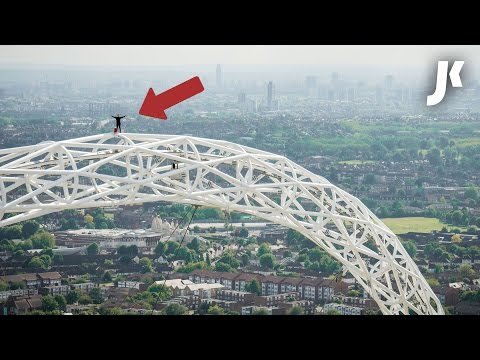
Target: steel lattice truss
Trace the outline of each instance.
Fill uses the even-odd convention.
[[[378,304],[383,314],[443,314],[442,306],[396,236],[358,199],[335,186],[325,179],[306,170],[285,157],[224,141],[182,136],[135,134],[121,134],[116,136],[105,134],[57,142],[45,142],[31,146],[0,150],[0,227],[28,219],[63,210],[162,201],[219,207],[227,211],[239,211],[297,230],[342,264],[345,272],[350,272]],[[4,218],[6,213],[14,213],[12,217]]]

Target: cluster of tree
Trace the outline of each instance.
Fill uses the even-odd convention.
[[[62,295],[57,295],[53,296],[51,295],[47,295],[42,297],[42,310],[47,314],[55,314],[55,312],[59,312],[66,311],[66,308],[67,302],[64,296]]]
[[[42,249],[53,248],[55,244],[55,239],[50,233],[40,228],[39,224],[36,221],[30,220],[22,223],[0,228],[0,251],[10,251],[14,252],[19,251],[25,251],[31,249]],[[15,243],[11,239],[23,239],[23,241]]]
[[[241,220],[242,214],[235,212],[231,212],[230,214],[226,214],[217,208],[209,207],[199,207],[195,213],[195,220],[210,221],[226,221],[230,223],[233,222],[238,222]],[[161,205],[156,208],[156,213],[163,218],[184,218],[188,214],[193,214],[192,207],[188,205],[178,204],[172,204],[170,205]],[[200,232],[200,229],[198,228],[194,228],[194,232]]]
[[[89,229],[110,229],[115,227],[114,221],[109,217],[106,216],[102,208],[97,208],[90,211],[83,216],[78,211],[70,209],[55,214],[55,219],[50,219],[47,215],[44,220],[50,220],[57,224],[58,227],[62,230],[66,230],[79,229],[81,225]]]
[[[314,247],[316,248],[310,249],[305,248],[301,250],[296,260],[298,262],[303,262],[305,267],[311,270],[324,273],[329,274],[337,273],[341,268],[340,264],[336,261],[331,258],[332,257],[318,247]]]
[[[52,262],[52,257],[47,254],[43,254],[38,256],[34,256],[28,260],[27,261],[27,266],[30,268],[41,268],[47,270],[50,266]]]
[[[464,256],[468,255],[472,261],[476,260],[477,258],[480,254],[480,247],[478,246],[473,246],[465,247],[457,245],[454,243],[449,247],[449,251],[453,254],[463,258]],[[457,233],[453,236],[458,235]]]
[[[82,305],[95,304],[101,304],[104,300],[100,288],[96,287],[91,289],[88,293],[77,289],[70,291],[65,297],[67,304],[72,304],[77,303]]]
[[[384,203],[380,206],[374,210],[377,216],[382,217],[380,218],[393,217],[419,216],[420,216],[420,213],[412,213],[405,210],[403,201],[396,200],[392,204]]]
[[[259,247],[257,251],[257,256],[259,260],[261,266],[270,269],[274,269],[276,264],[275,258],[276,257],[272,254],[270,245],[267,243],[262,243]]]
[[[236,270],[240,265],[240,261],[237,260],[234,253],[230,251],[225,251],[227,252],[224,252],[221,258],[216,261],[215,266],[215,271],[228,272],[235,272]]]
[[[456,210],[445,212],[440,214],[442,220],[450,224],[457,226],[475,226],[480,227],[480,217],[476,216],[472,214],[466,209]],[[476,229],[473,227],[473,233],[476,233]]]
[[[138,255],[138,248],[136,245],[124,246],[126,245],[121,245],[121,246],[117,248],[117,256],[118,254],[121,258],[126,257],[130,259]]]
[[[141,267],[141,273],[148,273],[153,272],[153,264],[152,260],[147,257],[143,257],[139,260],[139,264]]]
[[[198,252],[200,248],[200,245],[198,239],[194,238],[191,243],[186,246],[182,246],[180,247],[178,243],[173,241],[159,242],[155,249],[155,253],[157,256],[161,256],[165,258],[169,261],[180,260],[184,260],[186,264],[187,264],[201,260]]]
[[[288,246],[291,247],[299,249],[306,248],[311,248],[315,246],[315,244],[303,235],[297,231],[290,229],[288,229],[288,230],[285,237],[285,241]]]
[[[417,251],[417,249],[416,244],[412,241],[404,241],[403,244],[404,247],[407,252],[410,256],[410,257],[415,258]]]
[[[464,301],[473,302],[480,302],[480,290],[476,290],[478,291],[462,291],[459,295],[460,300]]]
[[[95,255],[99,254],[100,251],[99,246],[98,244],[94,242],[95,243],[90,244],[87,248],[87,254],[90,255]]]
[[[188,315],[188,308],[187,308],[181,304],[173,303],[168,305],[162,310],[162,314],[165,315]]]
[[[431,260],[440,261],[449,261],[453,259],[453,255],[449,252],[447,251],[446,247],[441,245],[437,242],[430,242],[425,245],[424,251],[424,255]]]
[[[213,267],[208,264],[209,263],[202,261],[198,261],[200,262],[195,262],[189,263],[177,269],[176,271],[182,273],[190,273],[195,270],[199,270],[203,269],[208,270],[213,270]]]
[[[96,208],[85,215],[83,218],[84,223],[86,228],[94,229],[92,228],[101,229],[110,229],[115,226],[114,222],[111,218],[106,216],[102,208]]]
[[[245,291],[256,294],[260,296],[262,295],[262,290],[260,282],[256,279],[252,279],[250,282],[245,285]]]
[[[166,300],[172,298],[172,292],[170,288],[168,288],[162,284],[152,284],[146,291],[138,293],[133,296],[126,299],[127,302],[138,305],[145,309],[149,310],[153,309],[158,302]]]
[[[462,277],[462,279],[466,279],[471,280],[478,276],[476,272],[471,265],[467,264],[462,264],[459,269],[459,271]]]

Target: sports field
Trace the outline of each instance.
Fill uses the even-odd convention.
[[[422,232],[427,233],[433,230],[441,230],[443,226],[452,227],[442,223],[439,219],[434,218],[418,217],[405,217],[401,218],[388,218],[380,219],[396,234],[403,234],[409,232]]]

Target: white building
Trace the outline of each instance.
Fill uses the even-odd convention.
[[[195,238],[188,229],[185,234],[185,228],[177,227],[178,223],[163,221],[159,216],[155,216],[152,221],[152,225],[150,229],[137,229],[133,230],[123,229],[85,229],[61,231],[55,233],[56,241],[57,244],[69,247],[74,247],[87,246],[96,241],[102,249],[115,249],[121,246],[126,246],[135,245],[140,248],[154,248],[159,242],[168,240],[180,242],[184,235],[186,244]]]
[[[362,309],[358,307],[355,307],[342,304],[333,303],[329,303],[324,305],[324,312],[326,312],[330,310],[335,310],[339,312],[343,315],[361,315]]]

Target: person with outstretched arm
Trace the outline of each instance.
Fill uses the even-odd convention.
[[[117,128],[120,133],[121,131],[121,119],[127,117],[125,116],[121,116],[118,114],[115,116],[111,116],[116,119],[116,128]]]

